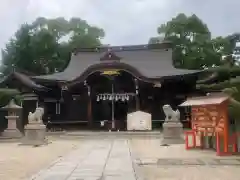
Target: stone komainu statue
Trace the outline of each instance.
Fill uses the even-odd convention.
[[[163,108],[164,113],[166,117],[165,120],[165,122],[180,122],[180,111],[177,109],[175,112],[170,105],[164,105]]]
[[[42,123],[42,118],[44,113],[44,109],[40,107],[36,108],[36,109],[34,113],[30,112],[29,113],[28,118],[28,122],[31,123]]]

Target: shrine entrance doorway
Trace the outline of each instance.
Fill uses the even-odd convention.
[[[93,102],[93,115],[94,129],[99,130],[126,130],[126,123],[128,111],[129,103],[132,103],[120,100],[114,102],[114,104],[113,106],[111,100],[98,100],[100,101],[93,100],[96,102]],[[114,127],[112,124],[112,118],[114,121]],[[111,116],[114,115],[114,117]],[[114,109],[114,113],[113,111]]]
[[[102,72],[97,72],[88,77],[87,82],[91,85],[92,91],[92,120],[94,129],[105,130],[126,130],[126,126],[127,114],[132,111],[136,111],[136,103],[135,82],[134,77],[130,74],[124,71],[121,71],[116,74],[112,75]]]

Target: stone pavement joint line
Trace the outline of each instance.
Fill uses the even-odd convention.
[[[106,140],[90,141],[78,149],[73,151],[68,155],[64,157],[59,161],[57,161],[54,165],[43,171],[33,180],[126,180],[136,180],[132,164],[132,161],[127,140]]]
[[[113,144],[112,151],[111,151],[108,159],[106,165],[104,172],[103,177],[104,180],[135,180],[135,174],[132,163],[132,160],[129,148],[128,141],[126,140],[115,140]]]

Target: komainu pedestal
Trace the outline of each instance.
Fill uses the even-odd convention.
[[[29,124],[26,125],[24,129],[25,131],[25,135],[23,139],[22,140],[22,145],[26,145],[39,146],[46,144],[47,144],[46,133],[46,127],[43,123],[42,121],[42,117],[44,113],[44,109],[42,108],[36,108],[35,112],[33,113],[30,112],[28,118]]]
[[[180,121],[180,113],[178,110],[174,111],[171,107],[170,105],[164,105],[163,108],[163,110],[166,116],[165,121],[163,124],[163,135],[161,143],[162,145],[179,144],[180,144],[184,143],[183,134],[183,126],[181,122]]]

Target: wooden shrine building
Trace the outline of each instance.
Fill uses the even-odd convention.
[[[191,96],[194,91],[199,71],[179,69],[174,68],[172,58],[172,43],[166,42],[160,44],[150,45],[104,47],[74,50],[70,61],[64,71],[48,75],[34,76],[30,76],[16,71],[4,79],[1,84],[10,88],[18,88],[24,97],[23,104],[23,118],[26,124],[29,111],[33,112],[37,106],[44,107],[45,111],[44,118],[45,123],[72,125],[77,128],[81,127],[87,129],[100,129],[102,121],[110,122],[114,122],[118,129],[126,129],[126,118],[128,113],[140,110],[152,114],[152,119],[153,127],[160,127],[165,117],[161,107],[165,104],[170,104],[174,109],[185,100],[187,96]]]

